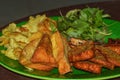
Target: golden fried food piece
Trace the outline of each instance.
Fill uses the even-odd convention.
[[[54,63],[55,64],[56,63],[52,53],[53,52],[52,49],[52,44],[50,38],[51,37],[47,34],[44,34],[39,43],[35,51],[34,52],[34,53],[31,59],[31,62],[36,63],[49,63],[47,64]]]
[[[26,65],[32,62],[29,60],[31,59],[33,55],[36,48],[40,41],[40,39],[36,39],[27,44],[20,55],[19,61],[22,65]]]
[[[64,74],[70,72],[71,71],[71,67],[69,62],[67,52],[68,54],[68,49],[67,45],[63,44],[67,42],[66,41],[61,35],[58,31],[54,33],[51,37],[52,47],[53,51],[53,55],[58,65],[58,69],[60,74]]]
[[[99,64],[102,66],[112,70],[114,69],[115,65],[109,62],[106,58],[106,56],[105,56],[97,50],[95,50],[94,54],[96,55],[91,59],[89,61]]]
[[[88,61],[80,61],[78,62],[74,62],[73,65],[75,68],[83,70],[90,72],[99,74],[100,72],[101,74],[101,68],[103,68],[99,65]]]
[[[120,39],[109,39],[107,44],[105,46],[109,48],[114,51],[120,55]]]
[[[107,47],[114,51],[120,55],[120,45],[112,45]]]
[[[120,66],[120,55],[114,51],[108,48],[109,47],[100,46],[96,46],[96,50],[97,48],[104,56],[105,54],[105,56],[108,61],[116,66]]]
[[[94,57],[94,53],[93,48],[94,47],[93,44],[89,43],[85,43],[87,44],[84,44],[77,46],[73,48],[72,47],[70,51],[69,49],[68,56],[70,57],[68,57],[70,62],[74,62],[83,60],[87,60],[93,57]]]
[[[69,60],[70,62],[74,62],[83,60],[87,60],[93,57],[94,55],[93,51],[91,50],[87,50],[78,54],[70,54],[69,56]],[[76,51],[72,52],[75,53],[75,52]]]

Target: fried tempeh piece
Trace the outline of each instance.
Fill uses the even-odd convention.
[[[50,38],[51,37],[47,34],[43,34],[43,36],[40,41],[40,42],[37,47],[36,50],[35,50],[33,55],[31,59],[31,62],[36,63],[47,63],[51,64],[49,63],[55,64],[56,63],[52,53],[52,44]]]
[[[107,44],[105,46],[109,48],[119,54],[120,54],[120,39],[109,39]]]
[[[106,47],[108,47],[108,48],[114,51],[118,54],[120,55],[120,45],[110,45]]]
[[[106,58],[108,61],[116,66],[120,66],[120,55],[116,53],[116,52],[112,50],[107,47],[101,46],[96,46],[96,49],[100,50],[102,54],[106,56]]]
[[[75,51],[71,53],[74,53],[69,55],[69,60],[70,62],[74,62],[83,60],[87,60],[93,57],[94,55],[93,51],[91,50],[86,50],[86,51],[78,53],[79,54],[75,54],[74,55]]]
[[[95,50],[94,54],[96,55],[91,59],[89,59],[90,61],[101,65],[102,66],[112,70],[114,69],[114,64],[113,64],[108,61],[107,61],[106,57],[102,54],[99,52],[101,51]]]
[[[87,43],[89,44],[84,44],[73,48],[68,52],[68,56],[70,57],[68,57],[70,62],[74,62],[83,60],[87,60],[93,57],[94,55],[93,49],[92,48],[94,47],[93,44],[91,44]]]
[[[73,65],[75,68],[83,70],[90,72],[99,74],[100,72],[101,74],[101,69],[102,67],[100,65],[93,63],[89,61],[81,61],[77,62],[74,62]]]

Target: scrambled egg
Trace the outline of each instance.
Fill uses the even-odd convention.
[[[44,21],[47,17],[44,15],[37,15],[36,17],[30,16],[29,21],[24,25],[21,26],[23,27],[17,27],[15,23],[12,23],[7,26],[7,27],[2,30],[2,34],[3,34],[0,38],[0,45],[3,46],[3,45],[8,49],[3,51],[1,52],[10,58],[16,60],[18,60],[21,52],[22,50],[26,45],[27,44],[31,41],[37,38],[40,38],[42,35],[42,33],[38,31],[38,24],[39,24]]]

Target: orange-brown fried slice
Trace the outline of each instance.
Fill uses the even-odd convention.
[[[71,49],[68,54],[70,56],[68,57],[70,62],[74,62],[83,60],[87,60],[93,57],[94,56],[94,52],[92,48],[93,48],[93,45],[91,44],[85,44],[78,46]]]
[[[78,54],[70,54],[69,56],[69,60],[70,62],[74,62],[83,60],[87,60],[93,57],[94,53],[93,54],[93,50],[87,50]],[[72,52],[75,53],[75,52],[76,51]]]
[[[35,51],[31,59],[32,62],[35,63],[55,63],[55,60],[52,54],[52,44],[49,36],[50,35],[44,34],[40,41],[40,44],[39,42],[38,46]]]
[[[116,52],[112,50],[107,47],[101,46],[97,46],[96,48],[101,51],[102,54],[106,56],[106,58],[108,61],[116,66],[120,66],[120,55],[116,53]]]
[[[120,39],[109,39],[107,44],[105,46],[109,48],[119,54],[120,54]]]
[[[113,64],[108,61],[107,61],[106,57],[97,50],[95,50],[95,56],[91,59],[89,60],[92,62],[102,65],[102,66],[112,70],[114,69],[114,64]]]
[[[94,73],[98,73],[96,74],[101,73],[101,66],[97,64],[87,61],[80,61],[78,62],[74,62],[73,65],[75,68],[79,69],[90,72]]]
[[[110,45],[106,47],[108,47],[108,48],[114,51],[118,54],[120,55],[120,45]]]

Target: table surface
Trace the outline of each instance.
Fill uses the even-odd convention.
[[[86,4],[83,4],[71,6],[59,8],[53,10],[47,11],[40,13],[37,14],[44,14],[44,13],[48,16],[52,16],[59,15],[59,14],[60,9],[63,14],[64,14],[68,11],[72,9],[79,8],[85,8],[86,6],[93,7],[97,7],[101,9],[104,9],[105,13],[107,13],[111,15],[111,19],[117,20],[120,21],[120,0],[114,0],[112,1],[98,2]],[[31,78],[21,75],[15,73],[8,70],[1,66],[0,67],[0,80],[17,80],[15,79],[20,80],[37,80],[32,78]],[[28,17],[25,17],[25,18],[15,21],[18,22],[22,20],[28,19]],[[119,80],[120,78],[120,77],[118,77],[113,79],[111,80]],[[35,13],[34,15],[36,15]]]

